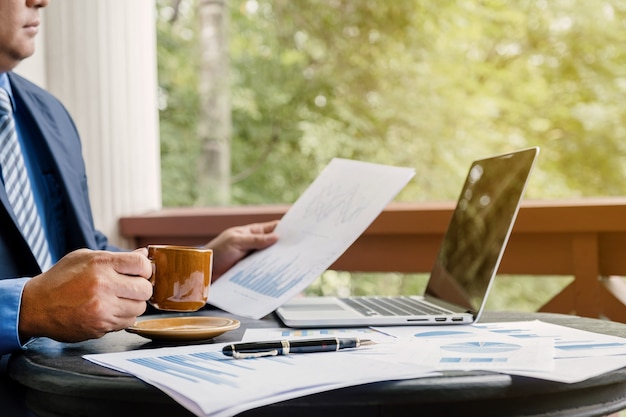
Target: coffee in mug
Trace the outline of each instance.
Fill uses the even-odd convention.
[[[208,298],[212,272],[212,250],[207,248],[167,245],[148,245],[148,257],[152,263],[153,271],[150,281],[153,285],[153,294],[149,301],[151,305],[160,310],[185,312],[186,311],[197,311],[205,305]]]

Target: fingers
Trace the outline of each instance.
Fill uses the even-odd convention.
[[[148,256],[148,249],[146,247],[142,247],[134,250],[133,252],[138,253],[146,257]]]
[[[149,299],[152,294],[152,285],[147,279],[152,275],[152,266],[150,262],[147,258],[147,253],[140,249],[129,253],[118,253],[112,254],[111,265],[113,270],[117,273],[113,278],[112,284],[115,286],[112,289],[113,293],[119,298],[139,301],[143,302]],[[134,307],[129,313],[119,313],[122,317],[130,315],[136,315],[138,307]],[[142,310],[139,314],[144,313]]]
[[[258,235],[252,234],[245,240],[247,249],[263,249],[275,243],[278,239],[278,235],[274,234],[266,234]]]
[[[278,220],[268,222],[251,224],[227,229],[206,245],[214,250],[213,271],[212,280],[216,280],[229,269],[252,251],[264,249],[273,244],[279,239],[278,234],[274,231],[279,222]]]
[[[246,227],[244,227],[249,233],[242,236],[240,244],[249,249],[262,249],[274,243],[278,240],[278,235],[274,231],[278,223],[278,220],[269,222],[253,224]]]
[[[152,269],[151,264],[147,257],[147,251],[144,247],[135,251],[127,253],[114,253],[111,261],[113,269],[117,272],[124,275],[137,276],[147,278],[151,277]]]
[[[137,317],[144,313],[146,308],[146,303],[142,301],[128,299],[108,298],[104,295],[99,303],[92,303],[82,308],[81,315],[82,318],[79,323],[75,323],[71,329],[68,329],[52,338],[62,341],[76,341],[102,337],[107,333],[124,329],[130,326],[136,321]]]
[[[251,232],[256,233],[270,233],[274,231],[279,222],[279,220],[275,220],[269,222],[253,224],[250,227]]]
[[[241,258],[248,250],[262,249],[274,243],[278,240],[278,236],[274,231],[279,222],[277,220],[263,223],[256,223],[243,226],[228,228],[205,246],[214,249],[217,256],[224,252],[228,253],[227,257],[232,258],[235,254],[235,252],[239,253]]]
[[[152,284],[146,279],[150,278],[152,271],[152,267],[150,262],[141,250],[131,252],[125,252],[117,253],[100,251],[91,253],[91,268],[86,272],[95,280],[100,280],[97,284],[98,290],[108,292],[118,298],[141,301],[142,302],[146,301],[152,294]]]
[[[117,319],[111,326],[111,330],[120,330],[132,325],[136,321],[137,317],[141,315],[146,311],[147,305],[145,301],[140,301],[129,299],[124,299],[115,305],[119,308],[111,314]]]
[[[122,275],[115,278],[115,287],[113,290],[116,296],[121,299],[136,300],[136,301],[145,302],[151,297],[153,290],[152,284],[144,278],[139,276],[134,276]]]

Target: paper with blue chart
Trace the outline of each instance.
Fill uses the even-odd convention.
[[[481,369],[498,370],[505,373],[567,383],[579,382],[626,366],[626,339],[618,337],[580,330],[535,320],[522,322],[482,323],[451,328],[447,326],[418,327],[376,327],[375,329],[402,340],[410,340],[417,346],[424,350],[424,355],[415,356],[411,362],[417,364],[428,363],[439,370],[452,369]],[[550,369],[541,369],[537,366],[547,358],[536,356],[542,354],[541,349],[537,350],[541,343],[549,343],[550,349],[543,351],[552,353],[552,365]],[[519,367],[517,360],[521,355],[535,355],[534,359],[529,359],[528,366]],[[410,352],[403,356],[403,361],[410,361]]]
[[[585,331],[538,321],[529,321],[531,322],[491,323],[477,324],[480,328],[495,333],[507,335],[517,339],[535,340],[545,338],[554,340],[555,352],[554,370],[550,372],[536,372],[520,370],[512,374],[567,383],[579,382],[626,366],[626,339],[620,337]]]
[[[369,356],[371,359],[429,367],[438,371],[449,370],[486,370],[506,372],[515,369],[530,371],[551,371],[554,365],[554,352],[552,339],[545,338],[539,339],[517,340],[505,335],[502,336],[468,326],[403,326],[390,332],[382,328],[331,328],[309,329],[277,328],[273,329],[263,328],[246,330],[243,341],[249,341],[334,337],[358,337],[376,342],[375,348],[353,350],[349,353],[362,357]]]
[[[221,354],[223,343],[142,350],[84,356],[88,360],[110,368],[130,373],[163,391],[197,416],[229,417],[253,408],[310,394],[350,386],[384,380],[396,380],[421,377],[432,372],[432,368],[391,363],[353,355],[348,352],[314,353],[240,360]]]
[[[488,370],[508,373],[515,370],[550,372],[554,367],[554,341],[548,338],[532,339],[515,339],[509,336],[496,334],[468,325],[461,326],[407,326],[377,329],[395,337],[398,345],[393,347],[395,354],[385,357],[390,361],[432,366],[438,371],[453,370]]]
[[[284,215],[276,229],[280,241],[266,249],[252,254],[238,263],[211,286],[209,303],[230,313],[257,319],[266,315],[303,290],[332,265],[366,229],[414,175],[414,169],[382,165],[350,160],[334,158]]]

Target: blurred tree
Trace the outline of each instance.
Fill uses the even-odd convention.
[[[198,5],[200,18],[200,68],[199,75],[200,117],[198,123],[198,137],[201,149],[197,162],[198,166],[198,188],[196,205],[222,205],[230,203],[231,145],[231,112],[227,29],[228,13],[224,0],[212,0],[210,1],[200,1]]]
[[[624,161],[626,104],[623,72],[626,56],[618,41],[626,37],[624,1],[538,0],[375,1],[321,0],[227,0],[230,12],[229,49],[232,110],[232,204],[293,202],[331,158],[335,156],[416,167],[417,176],[398,198],[402,200],[454,199],[470,159],[538,144],[543,150],[528,196],[537,198],[624,194]],[[199,67],[197,0],[159,1],[159,83],[165,99],[162,114],[164,205],[190,205],[198,198],[200,183],[194,161],[201,148],[194,142],[199,122],[198,74]]]

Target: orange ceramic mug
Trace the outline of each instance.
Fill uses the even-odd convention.
[[[167,245],[149,245],[148,250],[148,256],[153,266],[153,271],[150,281],[154,286],[153,294],[149,301],[151,305],[160,310],[185,312],[199,310],[207,303],[212,272],[212,265],[213,253],[211,249],[194,247]]]

